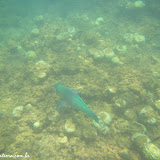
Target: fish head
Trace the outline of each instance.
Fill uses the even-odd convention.
[[[64,85],[57,83],[56,85],[55,83],[56,92],[59,93],[63,92],[64,88]]]
[[[58,83],[55,85],[57,95],[60,96],[61,100],[65,100],[69,102],[71,102],[73,100],[72,97],[74,93],[75,92],[71,92],[73,91],[63,85]]]

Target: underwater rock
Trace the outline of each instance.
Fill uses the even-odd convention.
[[[146,135],[138,133],[137,133],[132,136],[132,140],[136,146],[137,146],[144,157],[148,160],[159,160],[160,158],[160,150],[157,146],[152,143],[151,144],[151,140]]]
[[[109,87],[105,90],[104,94],[105,94],[107,99],[110,101],[111,101],[114,96],[115,96],[117,92],[117,88],[113,86],[107,86]]]
[[[39,35],[39,30],[37,29],[33,29],[31,32],[32,35],[35,36]]]
[[[119,97],[116,101],[115,99],[115,104],[116,108],[123,109],[127,108],[126,107],[126,101],[124,99],[120,98]]]
[[[100,119],[98,124],[95,120],[93,120],[93,124],[97,129],[101,129],[102,128],[106,125],[109,125],[111,123],[112,119],[109,113],[105,112],[101,112],[97,114]]]
[[[109,131],[109,127],[106,125],[109,125],[111,123],[112,119],[109,113],[105,112],[99,112],[101,113],[97,114],[100,119],[98,124],[96,121],[93,121],[93,126],[95,126],[101,134],[106,135],[107,135]]]
[[[66,133],[74,133],[76,128],[74,123],[73,123],[71,119],[70,119],[66,121],[64,128]]]
[[[26,105],[25,108],[27,111],[31,110],[33,107],[30,103]]]
[[[102,51],[93,51],[95,52],[90,52],[90,53],[93,57],[94,59],[98,59],[104,57],[104,55]]]
[[[139,133],[135,133],[132,137],[132,140],[137,147],[141,149],[143,149],[144,145],[150,143],[151,141],[149,137],[143,134]]]
[[[111,63],[118,64],[123,64],[118,57],[114,56],[116,57],[113,57],[111,61],[113,62]]]
[[[134,109],[132,108],[128,109],[124,112],[125,119],[126,118],[128,120],[132,120],[132,121],[137,119],[137,115]]]
[[[141,8],[145,7],[145,3],[143,1],[139,0],[135,1],[133,4],[133,2],[129,2],[128,0],[128,2],[125,6],[126,9],[132,9],[132,10],[137,8]]]
[[[142,115],[147,113],[147,112],[146,108],[143,108],[140,112],[139,114]]]
[[[130,125],[129,121],[125,120],[126,119],[119,118],[118,120],[114,121],[113,126],[112,128],[116,130],[116,132],[123,133],[128,133],[130,130]]]
[[[135,8],[134,3],[130,2],[126,2],[128,3],[125,5],[125,8],[129,10]]]
[[[132,43],[134,38],[134,34],[128,33],[126,33],[126,35],[125,33],[123,37],[126,42]]]
[[[145,36],[141,35],[137,33],[136,34],[135,32],[134,37],[135,42],[140,43],[146,42],[145,41]]]
[[[132,158],[135,156],[131,153],[130,153],[128,149],[123,149],[119,151],[118,154],[122,159],[123,160],[135,160],[135,158]]]
[[[117,53],[126,53],[127,49],[127,46],[125,45],[118,45],[114,48],[119,52]]]
[[[20,52],[21,52],[22,48],[23,50],[22,46],[18,45],[17,47],[17,51]]]
[[[157,121],[155,118],[150,118],[152,119],[148,119],[147,122],[148,124],[152,125],[156,125]]]
[[[93,126],[97,128],[99,130],[105,126],[106,125],[102,122],[104,121],[99,120],[99,123],[97,123],[94,119],[93,121]]]
[[[23,47],[19,45],[17,47],[17,52],[22,55],[23,54],[25,54],[25,51]]]
[[[101,112],[98,114],[98,118],[99,116],[101,120],[107,125],[109,125],[111,123],[112,119],[109,113],[105,112]]]
[[[41,79],[46,77],[46,73],[44,72],[39,72],[38,77],[39,78]]]
[[[104,19],[102,17],[98,17],[96,20],[95,24],[98,25],[103,22],[104,22]]]
[[[48,67],[47,63],[45,61],[41,60],[36,63],[37,70],[39,67],[39,69],[46,68]]]
[[[138,8],[142,8],[146,5],[145,4],[143,1],[139,0],[134,2],[134,7]]]
[[[67,136],[63,136],[65,137],[59,137],[58,139],[58,143],[62,144],[66,144],[68,141],[68,140]]]
[[[69,35],[66,33],[61,33],[57,35],[56,38],[57,40],[61,41],[69,39]]]
[[[33,128],[37,129],[40,128],[41,125],[39,121],[38,121],[33,124]]]
[[[93,56],[93,58],[98,59],[102,58],[106,58],[110,60],[114,57],[115,53],[114,52],[111,48],[105,48],[105,49],[101,51],[102,50],[95,50],[93,49],[89,51],[89,54]]]
[[[109,58],[113,58],[115,54],[113,50],[110,48],[105,48],[103,51],[103,53],[104,57]]]
[[[75,27],[69,27],[67,30],[69,34],[73,35],[76,31]]]
[[[138,43],[144,43],[145,41],[145,36],[138,33],[133,33],[135,34],[130,33],[126,33],[123,37],[124,38],[126,42],[132,43],[132,42],[140,44]]]
[[[129,129],[128,129],[132,135],[136,134],[137,133],[141,134],[145,134],[147,130],[145,126],[142,124],[135,121],[133,122],[131,122],[129,126]]]
[[[12,112],[13,117],[16,118],[20,118],[22,116],[23,112],[23,106],[17,106],[19,107],[15,107]]]
[[[25,53],[25,58],[28,60],[32,60],[36,59],[36,53],[33,51],[29,51]]]
[[[110,86],[108,86],[107,91],[109,95],[113,95],[117,93],[117,91],[116,87]]]
[[[106,136],[106,134],[107,136],[110,130],[108,126],[105,126],[99,129],[99,131],[100,133]]]
[[[147,106],[145,107],[140,111],[139,115],[139,119],[143,124],[150,125],[156,125],[157,122],[156,117],[156,113],[152,107],[151,106]]]
[[[42,123],[38,122],[40,121],[35,121],[37,122],[34,122],[32,127],[35,132],[40,132],[42,129]]]
[[[149,144],[144,145],[143,152],[144,157],[148,160],[159,160],[160,158],[160,149],[155,145],[151,143],[147,143]]]
[[[50,66],[50,65],[44,61],[42,60],[41,60],[37,62],[33,68],[31,68],[31,72],[35,73],[33,75],[33,80],[36,82],[38,82],[45,79],[47,75],[48,70],[49,72]]]

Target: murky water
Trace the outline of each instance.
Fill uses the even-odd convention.
[[[160,55],[160,24],[159,20],[160,16],[160,2],[157,0],[146,0],[142,1],[138,0],[77,0],[36,0],[32,1],[16,0],[12,1],[6,0],[0,0],[0,117],[0,157],[6,159],[19,158],[35,160],[82,160],[91,159],[99,160],[103,159],[110,160],[156,160],[160,159]],[[63,84],[70,92],[63,92],[60,96],[56,93],[55,84]],[[101,119],[100,124],[94,121],[93,113]],[[58,111],[57,107],[62,99],[63,106]],[[81,102],[79,106],[79,99]]]

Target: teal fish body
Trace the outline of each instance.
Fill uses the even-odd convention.
[[[90,117],[91,117],[98,123],[99,123],[99,119],[100,120],[98,116],[90,109],[80,97],[76,94],[78,91],[79,90],[73,91],[70,89],[61,84],[56,84],[55,86],[57,94],[58,94],[61,100],[60,104],[58,105],[58,109],[64,105],[65,104],[67,104],[71,106],[72,108],[80,110]]]

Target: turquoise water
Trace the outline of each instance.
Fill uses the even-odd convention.
[[[17,159],[46,160],[81,160],[92,159],[99,160],[103,159],[110,160],[156,160],[160,159],[160,59],[160,24],[159,20],[160,16],[160,2],[157,0],[146,0],[142,1],[130,0],[60,0],[48,0],[44,1],[40,0],[29,1],[19,0],[0,0],[0,116],[0,159],[13,159],[10,157],[17,157]],[[56,108],[60,102],[60,97],[56,94],[55,83],[61,83],[73,91],[79,89],[78,94],[91,110],[102,120],[102,124],[98,124],[90,117],[78,110],[72,109],[70,105],[66,105],[59,110]]]

